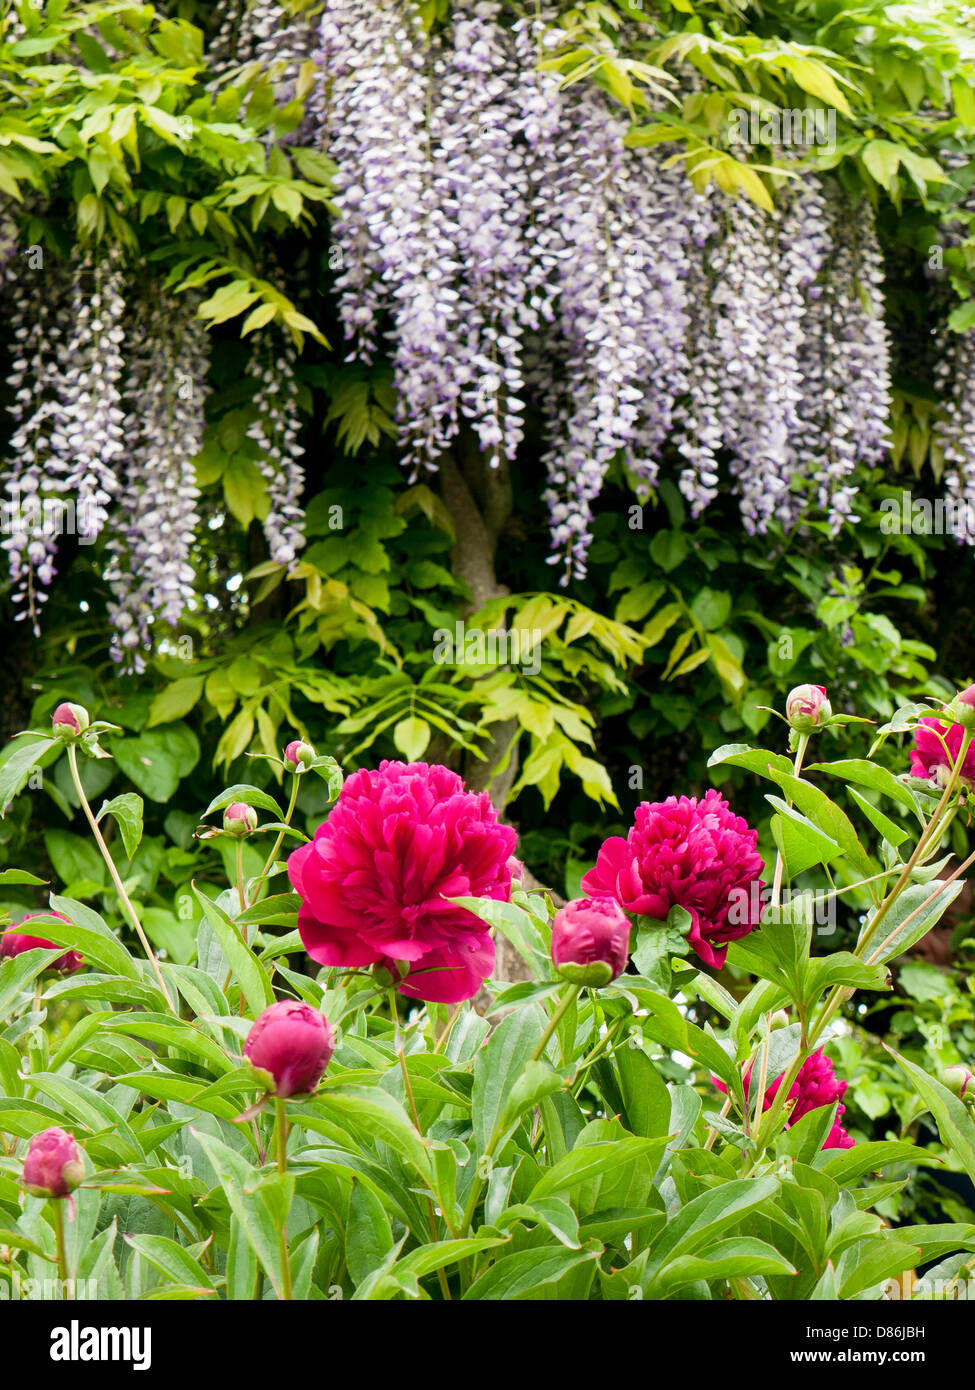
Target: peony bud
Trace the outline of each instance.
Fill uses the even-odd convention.
[[[516,881],[520,884],[524,884],[525,871],[525,867],[522,861],[512,854],[507,861],[506,868],[510,876],[513,883]]]
[[[809,733],[825,725],[832,718],[832,709],[824,687],[812,685],[803,685],[795,688],[789,693],[786,703],[786,717],[792,728],[801,733]]]
[[[32,949],[56,949],[56,944],[46,939],[8,930],[0,934],[0,959],[11,958]],[[81,968],[84,963],[82,954],[75,950],[68,950],[47,968],[65,975],[74,973]],[[17,926],[22,926],[42,914],[28,914]],[[55,916],[64,921],[69,921],[62,914],[53,912],[45,915]]]
[[[614,897],[607,895],[572,900],[557,912],[553,924],[551,954],[554,965],[562,977],[576,984],[599,987],[609,983],[623,972],[627,964],[629,953],[630,921]]]
[[[942,1075],[942,1084],[959,1098],[971,1102],[975,1102],[975,1077],[969,1069],[963,1065],[954,1065],[947,1068]]]
[[[85,1171],[78,1146],[73,1136],[60,1128],[52,1127],[34,1135],[29,1144],[23,1171],[23,1184],[31,1195],[43,1197],[62,1198],[68,1196],[83,1180]]]
[[[54,734],[69,737],[77,737],[89,728],[90,719],[87,711],[81,705],[69,703],[61,703],[55,709],[52,716],[52,726]]]
[[[789,1017],[787,1013],[784,1009],[779,1009],[772,1013],[770,1020],[770,1028],[773,1030],[789,1026]]]
[[[315,749],[307,742],[300,740],[293,740],[283,749],[283,759],[290,772],[302,772],[306,770],[316,757]]]
[[[971,685],[956,696],[953,702],[948,706],[947,713],[953,722],[961,725],[967,730],[975,730],[975,685]]]
[[[223,828],[225,832],[237,836],[244,836],[255,830],[258,824],[258,815],[254,808],[242,802],[233,802],[225,809],[223,817]]]
[[[296,1001],[281,1001],[267,1008],[254,1023],[244,1045],[244,1053],[253,1066],[267,1072],[273,1078],[275,1095],[282,1099],[297,1094],[311,1093],[317,1086],[335,1050],[332,1030],[325,1016],[307,1004]]]

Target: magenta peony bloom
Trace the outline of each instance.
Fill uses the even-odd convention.
[[[920,720],[915,730],[915,747],[910,754],[910,771],[913,776],[932,780],[942,787],[946,785],[952,767],[960,750],[964,732],[961,724],[953,724],[946,727],[937,717],[925,717]],[[975,784],[975,743],[968,749],[959,775],[963,781]]]
[[[51,1127],[33,1136],[30,1141],[24,1165],[23,1182],[28,1191],[34,1196],[66,1198],[84,1179],[84,1168],[78,1146],[73,1136],[59,1127]]]
[[[628,960],[631,923],[614,897],[607,895],[572,900],[557,912],[554,918],[551,945],[552,961],[559,973],[574,983],[599,986],[608,984],[625,970]]]
[[[0,934],[0,959],[11,958],[31,949],[56,949],[56,944],[46,939],[8,930]],[[84,963],[82,954],[75,950],[68,950],[54,961],[48,968],[63,974],[71,974],[81,969]],[[69,921],[62,914],[51,911],[45,914],[29,914],[16,925],[21,926],[41,915],[54,916],[63,921]]]
[[[741,818],[733,814],[721,794],[710,789],[702,799],[669,797],[664,803],[641,803],[626,839],[614,836],[602,844],[595,867],[582,878],[582,890],[592,896],[611,894],[626,911],[664,921],[675,904],[687,909],[693,921],[687,938],[703,962],[719,968],[724,964],[728,943],[745,935],[757,926],[761,907],[760,893],[748,891],[757,879],[763,863],[757,852],[757,833]],[[728,920],[733,893],[738,901],[743,889],[748,905],[742,922]]]
[[[828,722],[832,715],[832,708],[825,687],[807,684],[795,688],[789,693],[786,703],[786,717],[792,728],[800,732],[810,732]]]
[[[837,1079],[831,1062],[822,1050],[816,1050],[805,1059],[788,1094],[788,1098],[796,1102],[787,1122],[787,1129],[811,1111],[841,1100],[849,1083]],[[856,1143],[840,1124],[845,1108],[841,1103],[837,1109],[835,1120],[822,1146],[823,1150],[836,1148],[849,1149]],[[782,1075],[767,1085],[763,1106],[763,1110],[769,1109],[782,1081]],[[748,1098],[752,1072],[751,1067],[745,1076],[745,1094]],[[728,1090],[720,1080],[713,1078],[715,1085],[724,1093]]]
[[[292,885],[303,900],[297,924],[307,954],[323,965],[355,968],[380,963],[390,969],[402,993],[423,1000],[453,1003],[472,997],[493,968],[494,948],[486,923],[447,899],[464,896],[509,900],[512,879],[508,865],[516,840],[515,830],[499,824],[488,795],[468,793],[458,775],[439,765],[383,761],[378,770],[360,770],[346,781],[335,806],[310,843],[291,853],[287,865]]]
[[[253,1065],[269,1073],[274,1079],[276,1096],[283,1099],[296,1094],[306,1094],[315,1090],[334,1052],[334,1036],[325,1015],[306,1004],[296,1001],[280,1001],[264,1010],[252,1026],[244,1045],[244,1053]]]

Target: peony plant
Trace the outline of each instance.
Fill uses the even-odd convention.
[[[112,886],[97,908],[57,893],[0,939],[0,1293],[15,1298],[56,1271],[55,1296],[88,1279],[102,1298],[256,1300],[877,1300],[922,1263],[949,1280],[965,1276],[975,1254],[975,1225],[891,1226],[877,1210],[915,1167],[940,1160],[905,1134],[873,1142],[850,1123],[839,1044],[856,1026],[855,1002],[887,991],[890,964],[932,928],[955,898],[975,853],[949,871],[945,836],[967,819],[973,700],[905,707],[877,732],[872,757],[813,760],[811,751],[841,740],[852,716],[834,713],[824,688],[805,685],[786,701],[788,753],[729,744],[710,759],[723,788],[640,805],[627,834],[607,840],[582,882],[582,896],[556,908],[546,892],[528,890],[514,830],[445,766],[395,762],[343,774],[296,734],[279,758],[264,757],[265,785],[232,785],[203,810],[194,848],[195,959],[185,964],[153,949],[123,868],[142,834],[140,798],[127,793],[93,812],[78,759],[108,757],[123,732],[61,705],[49,731],[30,731],[0,769],[0,805],[19,795],[38,756],[63,757]],[[955,1164],[975,1178],[971,1070],[959,1063],[940,1078],[893,1054]],[[859,926],[852,950],[817,952],[814,898],[848,905]],[[734,811],[736,777],[769,782],[769,841]],[[300,816],[304,786],[324,780],[331,808],[316,827]],[[495,941],[502,935],[520,956],[526,979],[496,979]],[[888,738],[910,737],[899,776],[874,758]],[[217,848],[230,882],[212,883]],[[19,870],[17,881],[41,892],[40,879]],[[843,787],[850,814],[826,789]]]

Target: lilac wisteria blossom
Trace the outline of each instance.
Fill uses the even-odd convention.
[[[458,282],[460,331],[457,335],[454,368],[461,386],[461,410],[472,421],[482,448],[494,463],[501,452],[510,460],[523,436],[522,330],[537,327],[537,314],[525,292],[533,258],[525,232],[531,196],[528,152],[518,138],[521,121],[517,69],[511,64],[511,49],[498,22],[501,7],[492,0],[460,0],[453,8],[452,34],[439,57],[438,100],[431,113],[430,131],[441,157],[434,162],[434,194],[453,208],[458,261],[465,269]]]
[[[281,139],[286,143],[298,140],[307,144],[317,122],[314,97],[320,85],[315,81],[317,64],[319,13],[315,4],[297,11],[278,0],[219,0],[214,8],[217,19],[216,31],[208,48],[208,66],[214,76],[209,85],[216,87],[224,77],[245,65],[256,64],[266,71],[273,85],[276,104],[283,106],[299,95],[307,98],[302,119],[295,129]],[[267,144],[276,139],[273,126],[264,137]]]
[[[889,446],[890,360],[889,333],[884,319],[883,264],[870,206],[863,200],[853,210],[842,193],[831,189],[826,199],[831,248],[818,283],[809,288],[810,304],[807,329],[799,357],[803,388],[798,410],[801,423],[796,446],[797,468],[810,480],[813,501],[834,528],[852,517],[852,501],[857,491],[855,476],[858,465],[877,466]]]
[[[429,83],[440,59],[440,40],[424,36],[417,12],[411,7],[372,4],[367,0],[338,0],[327,6],[322,25],[322,61],[327,94],[324,105],[330,153],[340,168],[335,199],[340,215],[333,229],[343,268],[338,280],[341,314],[347,333],[357,341],[359,355],[369,361],[375,349],[379,314],[385,309],[391,316],[390,348],[398,387],[398,416],[406,465],[414,475],[420,467],[430,467],[456,433],[461,386],[455,366],[460,329],[459,310],[456,209],[435,183],[427,107],[434,99]]]
[[[248,428],[248,435],[259,446],[258,467],[267,484],[269,508],[263,524],[272,559],[278,564],[291,566],[304,543],[301,501],[304,485],[304,470],[300,460],[305,451],[299,442],[300,418],[297,403],[299,388],[295,377],[296,349],[291,338],[283,338],[276,345],[274,338],[258,338],[247,370],[256,383],[253,401],[257,416]]]
[[[84,518],[85,540],[95,540],[103,529],[108,516],[108,505],[119,490],[118,466],[124,452],[122,426],[124,415],[121,405],[125,301],[120,253],[114,248],[98,260],[86,256],[75,272],[72,294],[70,336],[66,345],[59,386],[63,407],[62,440],[52,440],[52,449],[69,464],[64,489],[74,495],[78,515]]]
[[[975,332],[969,331],[961,334],[944,333],[941,353],[935,372],[935,382],[942,405],[942,416],[935,424],[934,437],[942,452],[945,465],[944,482],[947,499],[953,503],[955,535],[960,542],[975,544]]]
[[[154,645],[156,623],[177,626],[192,595],[195,574],[192,558],[199,495],[194,460],[202,445],[209,346],[205,327],[195,315],[199,300],[185,296],[175,300],[164,294],[139,302],[129,334],[125,387],[128,470],[107,548],[110,558],[105,574],[113,595],[108,606],[114,629],[111,656],[127,670],[143,671],[146,654]]]
[[[123,273],[117,251],[98,260],[78,254],[69,267],[51,263],[43,272],[18,276],[12,311],[15,352],[8,384],[14,393],[10,410],[14,420],[4,483],[4,538],[17,617],[29,619],[38,632],[38,613],[54,576],[59,537],[72,530],[86,542],[94,541],[105,526],[109,505],[118,490],[118,466],[123,452],[120,383],[123,367]]]
[[[39,635],[38,616],[56,572],[55,561],[59,535],[68,521],[66,424],[62,369],[71,320],[71,279],[61,266],[50,264],[43,275],[10,273],[11,300],[9,309],[13,355],[7,385],[13,397],[8,408],[13,424],[5,466],[2,549],[6,552],[16,620],[28,620]]]

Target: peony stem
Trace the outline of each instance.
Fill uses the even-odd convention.
[[[409,1074],[399,1022],[398,1006],[395,988],[388,991],[390,1008],[394,1028],[395,1048],[399,1062],[409,1107],[415,1128],[422,1138],[423,1132]],[[427,1206],[432,1239],[435,1244],[439,1239],[434,1204],[432,1198],[427,1194]],[[445,1301],[451,1301],[449,1286],[443,1267],[437,1270],[439,1284]],[[451,1236],[453,1237],[448,1214],[444,1211],[444,1219]]]
[[[177,1010],[172,1001],[164,983],[158,961],[129,898],[84,791],[78,770],[76,745],[70,742],[67,747],[68,759],[73,782],[82,807],[120,899],[124,914],[137,934],[158,982],[160,990],[168,1008],[175,1014]]]
[[[285,1100],[275,1096],[275,1141],[277,1170],[280,1176],[287,1175],[287,1148],[288,1126]],[[287,1220],[286,1218],[279,1233],[282,1273],[282,1300],[292,1301],[292,1287],[287,1232]]]
[[[443,1032],[437,1041],[434,1051],[438,1053],[443,1052],[449,1039],[452,1030],[464,1007],[466,1001],[462,1000],[457,1006],[453,1013],[448,1020]]]
[[[246,910],[247,904],[243,868],[243,839],[238,838],[235,847],[235,868],[236,886],[240,912],[242,913]],[[247,928],[243,925],[242,932],[245,945],[247,940]]]
[[[784,868],[784,860],[781,850],[777,850],[777,855],[774,873],[771,902],[771,906],[775,909],[779,906]],[[799,778],[804,758],[811,735],[807,733],[800,733],[793,763],[793,775]],[[788,805],[792,806],[792,799],[787,794],[786,801]]]
[[[934,833],[957,786],[964,760],[975,731],[964,729],[959,752],[941,799],[930,821],[922,833],[912,854],[891,891],[882,902],[854,951],[854,955],[860,955],[875,934],[879,925],[907,883],[913,870],[920,860]]]
[[[577,999],[583,986],[572,982],[568,987],[539,1042],[532,1054],[530,1060],[536,1061],[541,1059],[547,1045],[559,1023],[570,1007]]]
[[[53,1208],[54,1226],[56,1240],[58,1272],[62,1290],[62,1298],[67,1300],[69,1296],[68,1289],[68,1270],[65,1243],[63,1209],[63,1198],[51,1198],[50,1201]]]
[[[588,1055],[581,1060],[576,1072],[576,1078],[587,1072],[596,1061],[609,1050],[616,1040],[621,1030],[633,1017],[624,1015],[609,1025],[605,1034]],[[585,1075],[573,1093],[577,1099],[585,1084]]]
[[[285,831],[280,831],[265,863],[260,879],[262,884],[271,870],[284,840]],[[299,786],[299,776],[296,772],[293,777],[291,794],[287,812],[283,822],[290,827],[291,820],[296,804]],[[242,901],[244,908],[248,905]]]

